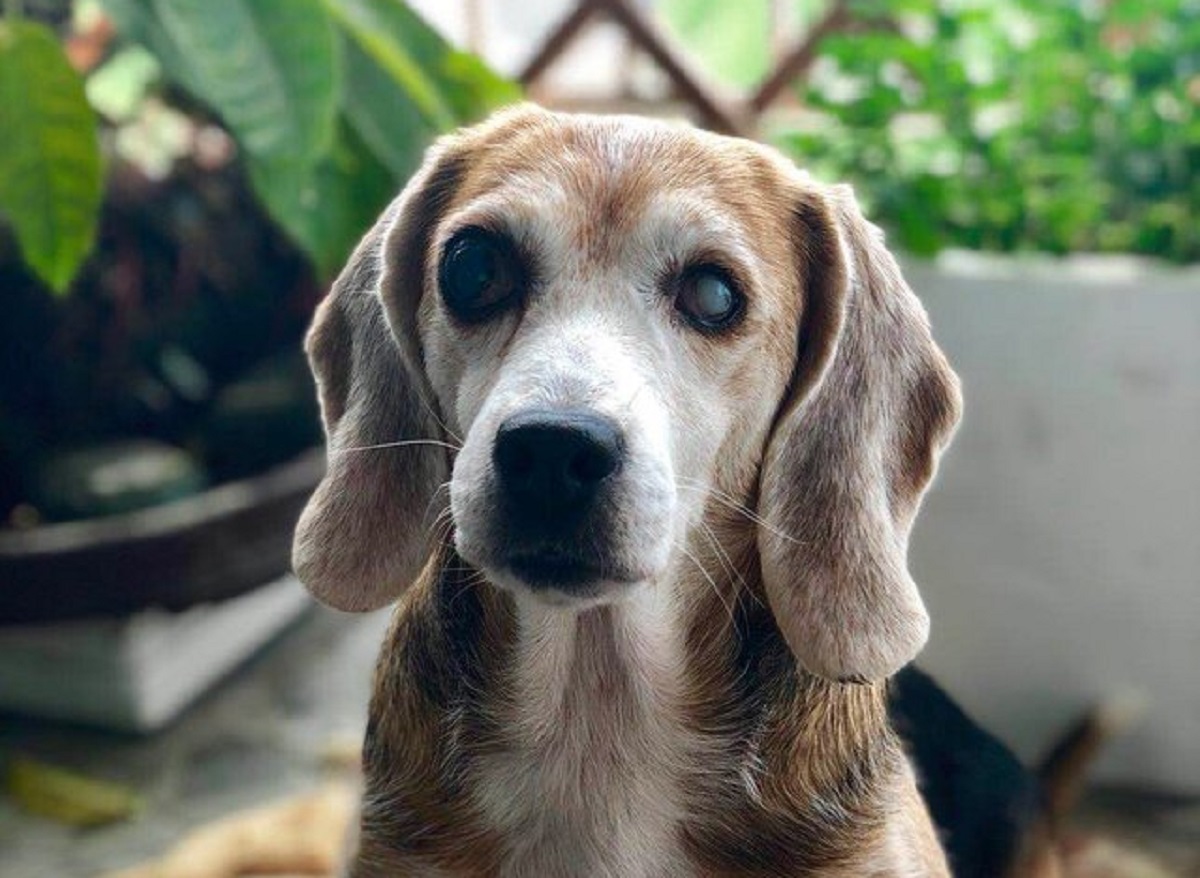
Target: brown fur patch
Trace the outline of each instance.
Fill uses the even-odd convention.
[[[400,875],[420,863],[466,876],[485,874],[499,860],[500,840],[490,833],[474,811],[466,790],[474,761],[501,737],[477,693],[503,691],[511,637],[511,609],[506,598],[495,590],[477,587],[456,557],[446,550],[443,559],[430,567],[397,609],[377,667],[362,760],[366,782],[359,849],[353,874],[356,878]]]
[[[711,589],[702,590],[689,622],[690,716],[692,723],[721,743],[724,757],[700,768],[689,782],[691,821],[680,829],[702,876],[860,875],[864,854],[879,845],[904,759],[887,725],[883,686],[829,682],[804,673],[786,645],[766,604],[754,554],[751,521],[727,505],[714,504],[709,517],[711,555],[703,558],[709,570],[723,571]]]

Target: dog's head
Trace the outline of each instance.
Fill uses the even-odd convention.
[[[960,410],[957,380],[933,342],[923,310],[847,189],[821,186],[764,146],[658,122],[618,117],[562,116],[526,106],[444,139],[432,148],[423,167],[362,242],[318,313],[308,341],[329,440],[329,470],[299,522],[295,569],[315,595],[343,609],[373,609],[395,598],[429,560],[441,511],[447,507],[457,553],[497,586],[573,609],[615,599],[669,576],[711,503],[754,504],[745,517],[756,536],[764,589],[782,632],[806,669],[829,678],[880,679],[911,658],[927,638],[928,620],[906,562],[908,529]]]

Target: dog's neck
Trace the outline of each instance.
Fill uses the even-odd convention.
[[[682,814],[676,766],[682,764],[693,745],[683,720],[684,650],[666,593],[646,586],[620,603],[573,613],[524,600],[515,601],[516,637],[510,672],[511,694],[499,708],[508,746],[479,763],[479,782],[473,794],[487,824],[510,840],[508,857],[513,874],[544,875],[607,874],[632,876],[685,873],[674,831]]]
[[[683,677],[684,644],[672,593],[645,584],[623,602],[575,612],[549,607],[527,598],[515,600],[517,634],[512,672],[514,733],[525,743],[535,745],[565,734],[574,725],[587,726],[594,718],[602,736],[607,720],[619,723],[637,718],[649,722],[678,708]],[[607,717],[608,712],[619,712],[622,716]]]
[[[906,768],[886,724],[882,687],[828,683],[800,672],[775,626],[756,583],[751,545],[729,539],[721,559],[706,556],[700,546],[663,581],[645,584],[618,603],[574,613],[508,595],[487,584],[470,584],[454,557],[441,564],[441,576],[421,583],[397,613],[396,628],[383,654],[364,759],[368,786],[363,829],[364,858],[396,865],[421,852],[451,875],[474,874],[480,863],[504,863],[498,874],[659,876],[703,873],[849,875],[890,843],[886,811]],[[361,868],[355,875],[393,874]]]

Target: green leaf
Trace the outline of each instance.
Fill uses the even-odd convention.
[[[435,68],[435,74],[444,89],[448,91],[450,101],[461,122],[474,122],[498,107],[521,100],[523,93],[516,83],[497,74],[478,56],[446,46],[446,51]]]
[[[45,27],[24,21],[0,22],[0,153],[0,210],[12,225],[26,262],[58,294],[65,290],[92,246],[102,191],[102,171],[94,114],[87,103],[82,80],[69,64],[54,35]]]
[[[327,7],[339,24],[348,44],[346,107],[361,106],[350,115],[360,118],[365,111],[387,116],[392,107],[378,103],[379,84],[384,76],[398,95],[403,95],[423,121],[427,131],[442,131],[479,118],[495,107],[520,98],[520,89],[496,74],[474,56],[455,49],[406,4],[392,0],[325,0]],[[359,87],[364,73],[371,88],[365,91]],[[367,74],[369,66],[376,68],[375,74]]]
[[[148,47],[157,59],[166,78],[215,111],[243,149],[257,193],[271,213],[320,263],[333,243],[315,235],[309,209],[301,207],[319,177],[327,179],[334,134],[341,75],[337,33],[322,0],[112,0],[102,0],[125,36]]]
[[[457,120],[441,91],[411,51],[405,29],[412,23],[398,13],[407,12],[406,8],[393,0],[326,0],[326,7],[335,18],[352,47],[384,71],[397,88],[414,106],[427,125],[434,130],[443,130],[453,127]],[[347,92],[348,102],[355,100],[356,90],[351,82]]]
[[[359,235],[415,168],[426,145],[438,133],[479,117],[495,106],[519,97],[520,91],[472,56],[453,49],[401,0],[121,0],[102,0],[125,36],[150,48],[168,79],[214,110],[240,143],[254,189],[271,215],[312,258],[324,275],[337,269]]]
[[[14,801],[27,811],[67,825],[86,827],[99,826],[130,818],[143,807],[142,801],[132,789],[28,758],[16,757],[8,768],[3,785]]]
[[[407,93],[376,60],[351,39],[347,39],[343,53],[347,86],[344,102],[345,117],[367,147],[391,173],[396,182],[404,181],[414,170],[424,147],[439,131]]]
[[[473,56],[455,49],[406,5],[396,0],[325,0],[341,34],[344,75],[339,126],[334,145],[312,177],[299,186],[289,182],[290,170],[279,163],[255,162],[252,167],[252,180],[271,213],[316,261],[322,273],[328,275],[340,267],[358,237],[413,173],[427,144],[440,132],[478,119],[497,106],[519,98],[521,91]]]
[[[102,0],[123,34],[146,45],[156,56],[166,75],[216,112],[248,153],[255,157],[286,156],[289,163],[315,161],[330,143],[336,111],[339,68],[335,32],[320,0]]]
[[[250,171],[254,186],[274,218],[312,258],[322,276],[331,277],[344,262],[358,239],[397,191],[398,184],[348,123],[339,118],[331,150],[306,175],[302,184],[297,187],[298,172],[280,161],[262,162],[251,160]]]

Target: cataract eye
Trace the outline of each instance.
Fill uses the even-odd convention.
[[[676,306],[690,321],[701,329],[716,330],[725,328],[733,323],[742,311],[742,298],[722,273],[714,269],[702,268],[690,272],[683,277],[676,301]]]
[[[508,306],[520,291],[519,276],[519,265],[512,247],[503,239],[480,230],[468,230],[452,240],[445,251],[440,270],[440,286],[443,299],[448,309],[459,319],[468,322],[482,321]]]

